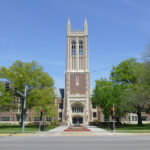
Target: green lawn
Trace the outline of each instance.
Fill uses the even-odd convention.
[[[18,125],[0,125],[0,134],[7,133],[9,134],[22,133],[22,127]],[[28,124],[25,128],[25,133],[34,133],[38,131],[39,131],[39,126],[31,125],[29,126]],[[46,126],[45,129],[45,131],[47,131],[51,129],[55,128],[55,126]]]
[[[150,133],[150,124],[148,124],[141,126],[141,127],[137,125],[129,125],[123,126],[116,128],[115,129],[117,133]],[[100,127],[106,130],[110,131],[112,130],[107,127]]]

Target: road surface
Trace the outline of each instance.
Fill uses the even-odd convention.
[[[33,137],[25,136],[14,136],[10,137],[0,137],[0,150],[150,150],[150,136],[83,136],[70,136],[31,136]]]

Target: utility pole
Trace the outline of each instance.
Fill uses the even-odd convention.
[[[18,90],[17,89],[15,86],[14,88],[10,86],[8,81],[5,82],[5,83],[1,81],[0,82],[3,83],[5,86],[5,91],[8,91],[9,89],[9,88],[13,90],[14,92],[19,94],[20,95],[24,98],[23,111],[23,118],[22,129],[22,133],[24,133],[25,126],[26,114],[26,103],[27,93],[28,87],[29,86],[25,85],[25,89],[24,94]]]
[[[24,98],[24,102],[23,109],[24,109],[23,113],[24,111],[23,116],[23,120],[22,129],[22,133],[24,133],[25,125],[26,113],[25,115],[26,109],[26,98],[28,86],[26,85],[25,85]]]
[[[113,102],[113,132],[115,135],[115,106]]]

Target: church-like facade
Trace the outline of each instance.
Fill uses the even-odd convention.
[[[66,44],[67,42],[66,49],[66,62],[65,81],[64,102],[64,108],[63,112],[62,121],[69,125],[72,124],[76,124],[78,123],[88,125],[88,124],[91,119],[91,112],[90,91],[90,74],[89,69],[88,48],[88,27],[86,19],[85,18],[84,27],[82,31],[77,30],[73,32],[71,29],[71,25],[70,20],[68,20],[66,38]]]

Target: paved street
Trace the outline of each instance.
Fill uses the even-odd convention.
[[[22,137],[24,136],[18,137],[13,136],[11,137],[0,137],[0,150],[78,150],[127,150],[149,150],[150,148],[150,136],[86,136],[82,137],[78,136],[46,136]]]

